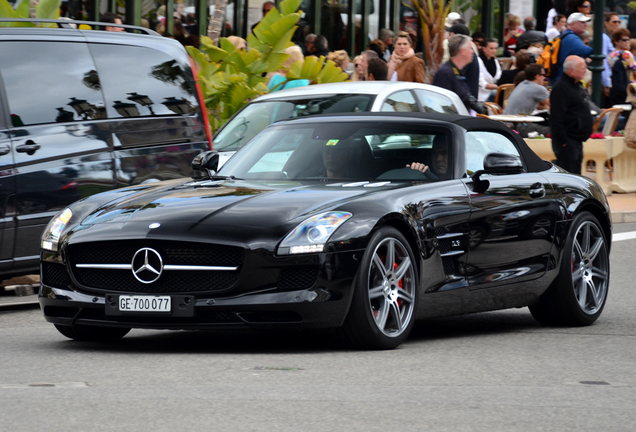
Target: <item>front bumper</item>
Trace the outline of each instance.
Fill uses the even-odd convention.
[[[39,300],[46,321],[60,325],[83,325],[154,329],[175,329],[271,328],[294,329],[333,328],[341,326],[347,314],[351,300],[354,281],[362,251],[321,254],[316,261],[320,265],[315,285],[309,288],[297,289],[290,287],[282,289],[276,286],[255,286],[250,289],[244,285],[221,293],[204,293],[183,291],[169,294],[171,299],[171,313],[143,312],[120,312],[117,307],[117,296],[126,294],[145,295],[166,295],[166,293],[113,291],[101,292],[79,286],[71,275],[69,286],[57,287],[47,285],[46,278],[42,278]],[[258,280],[257,275],[252,275],[249,280]]]

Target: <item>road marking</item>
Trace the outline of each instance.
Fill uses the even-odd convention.
[[[631,231],[633,232],[617,233],[613,234],[612,239],[613,242],[621,241],[625,240],[636,239],[636,231]]]

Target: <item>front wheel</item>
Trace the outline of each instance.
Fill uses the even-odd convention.
[[[56,329],[63,335],[71,339],[80,341],[103,342],[115,341],[125,336],[131,329],[127,328],[96,327],[94,326],[79,326],[75,325],[69,326],[55,324]]]
[[[406,339],[414,324],[417,295],[417,275],[415,258],[405,237],[397,230],[391,227],[384,227],[374,234],[364,254],[356,280],[352,302],[349,313],[341,330],[342,337],[351,345],[367,349],[394,349]]]
[[[610,267],[608,243],[601,226],[597,219],[591,214],[587,212],[582,212],[575,216],[565,244],[564,252],[559,274],[551,287],[541,298],[539,304],[529,307],[533,317],[542,324],[578,326],[589,325],[596,321],[600,315],[605,305],[609,287]]]

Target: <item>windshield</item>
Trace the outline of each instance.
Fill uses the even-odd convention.
[[[336,95],[318,95],[300,99],[257,102],[247,105],[238,115],[231,119],[213,140],[213,148],[217,151],[235,151],[243,147],[246,143],[267,126],[277,121],[311,115],[327,113],[360,112],[369,111],[376,95],[346,94],[338,94]]]
[[[433,181],[450,178],[452,160],[449,131],[440,128],[399,124],[380,124],[369,122],[351,122],[286,124],[271,126],[258,135],[222,167],[218,176],[232,176],[243,179],[260,180],[304,180],[325,181],[336,180],[359,181],[382,180],[418,180]]]

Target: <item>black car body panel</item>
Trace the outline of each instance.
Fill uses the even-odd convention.
[[[94,196],[72,205],[73,215],[61,234],[59,251],[43,250],[40,301],[46,320],[55,324],[151,328],[279,327],[304,329],[341,326],[349,313],[362,259],[374,234],[385,227],[393,227],[403,235],[415,256],[419,295],[415,314],[418,319],[534,305],[556,279],[573,217],[583,210],[597,216],[608,239],[612,239],[609,207],[602,191],[592,180],[568,174],[533,154],[521,138],[497,122],[453,116],[419,115],[354,114],[298,119],[269,126],[225,165],[216,178],[184,182],[175,181],[139,186]],[[373,142],[368,128],[419,130],[451,138],[448,180],[380,180],[375,177],[363,181],[302,178],[292,178],[292,170],[281,170],[280,178],[258,178],[240,164],[258,156],[268,137],[291,136],[303,127],[332,131],[353,125],[362,128],[360,134]],[[291,254],[280,245],[308,218],[327,212],[353,215],[332,233],[322,252]],[[500,140],[523,160],[524,172],[475,177],[475,149],[489,140]],[[173,313],[131,313],[118,310],[118,297],[132,294],[174,296]],[[165,271],[155,282],[134,281],[135,259],[140,252],[161,255]],[[223,268],[200,273],[178,270],[183,263]],[[396,146],[388,141],[373,145],[377,158]],[[418,147],[423,155],[431,149],[426,142]],[[112,266],[104,271],[99,264]]]

